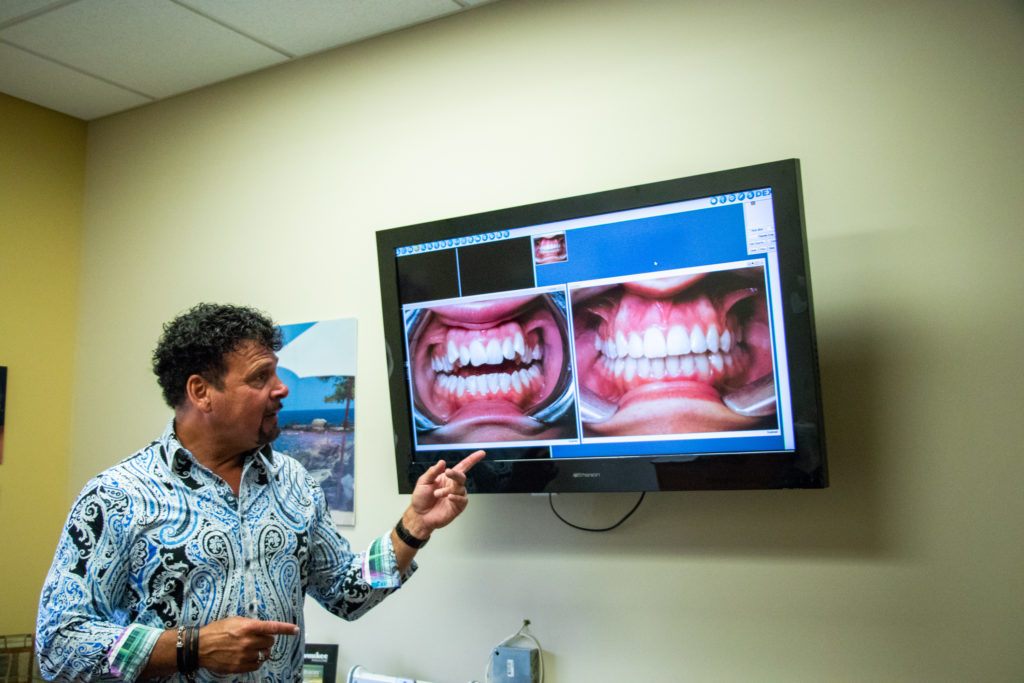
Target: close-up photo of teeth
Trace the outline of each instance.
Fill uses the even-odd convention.
[[[615,436],[631,434],[679,434],[764,428],[775,426],[775,387],[763,267],[755,267],[632,281],[611,285],[575,288],[572,292],[575,353],[581,417],[585,436]]]
[[[574,437],[576,433],[564,295],[546,294],[493,298],[421,309],[412,316],[409,325],[410,374],[415,402],[418,437],[422,443],[485,443]]]

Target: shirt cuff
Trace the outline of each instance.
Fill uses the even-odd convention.
[[[415,571],[417,567],[415,561],[402,573],[398,572],[397,562],[392,543],[390,530],[387,534],[374,540],[364,554],[362,571],[364,580],[376,589],[389,589],[399,588]]]
[[[162,634],[163,630],[132,623],[124,630],[111,647],[107,655],[111,673],[124,680],[134,681],[139,677],[147,664],[157,640]]]

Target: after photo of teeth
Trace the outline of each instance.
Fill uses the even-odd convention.
[[[408,326],[410,371],[417,422],[417,440],[424,444],[466,444],[561,439],[577,437],[564,296],[558,292],[488,298],[419,309]]]
[[[568,257],[565,232],[549,234],[533,237],[534,259],[537,264],[541,265],[566,261]]]
[[[764,269],[758,266],[651,279],[637,279],[612,285],[574,288],[571,293],[575,351],[584,437],[639,435],[671,435],[773,428],[777,426],[774,375]]]

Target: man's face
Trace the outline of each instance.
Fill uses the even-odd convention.
[[[219,389],[211,385],[210,393],[214,422],[218,430],[217,437],[232,447],[237,447],[240,452],[266,444],[276,439],[280,432],[277,415],[282,406],[282,402],[289,392],[288,387],[276,376],[277,356],[273,351],[252,341],[245,341],[235,350],[225,356],[226,371]]]

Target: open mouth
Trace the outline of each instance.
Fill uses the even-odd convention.
[[[550,437],[547,425],[538,425],[531,417],[555,400],[569,382],[567,334],[564,313],[548,294],[539,296],[513,297],[426,309],[414,325],[410,346],[414,398],[417,411],[440,428],[425,439],[469,441],[475,439],[473,432],[488,430],[487,440],[496,440],[494,426],[501,425],[509,429],[507,439]]]
[[[534,252],[535,261],[540,264],[562,261],[567,258],[567,254],[564,234],[537,237],[534,241]]]
[[[772,373],[771,346],[762,267],[755,267],[683,277],[662,278],[607,287],[579,289],[573,292],[576,362],[583,403],[584,432],[591,435],[664,434],[746,429],[769,420],[767,416],[753,416],[722,399]]]

